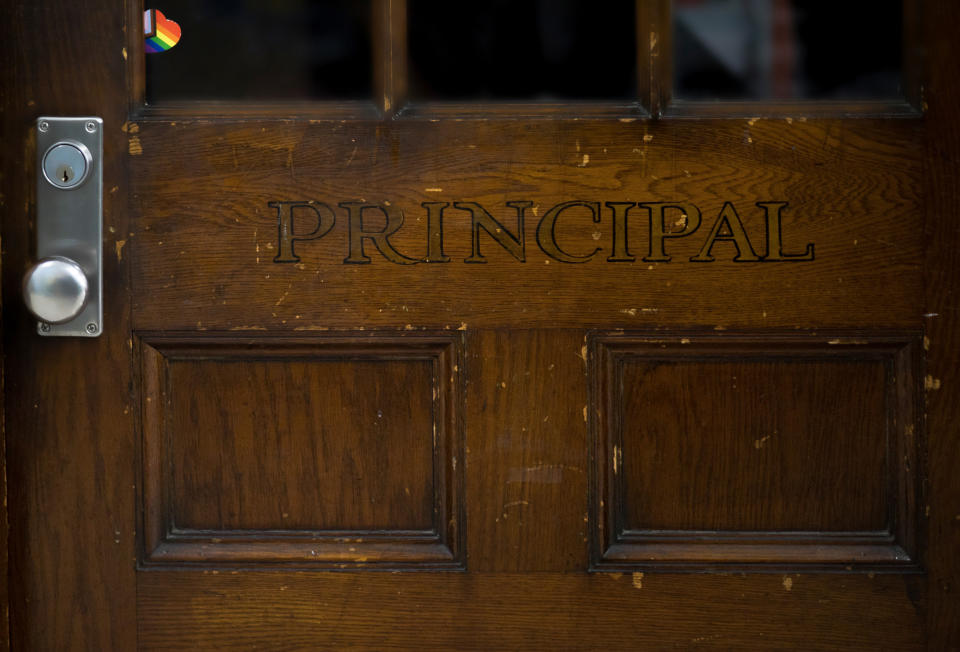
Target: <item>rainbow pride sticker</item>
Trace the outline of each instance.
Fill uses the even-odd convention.
[[[179,42],[181,35],[181,29],[177,22],[169,20],[159,10],[149,9],[144,11],[145,52],[150,53],[161,52],[171,49]]]

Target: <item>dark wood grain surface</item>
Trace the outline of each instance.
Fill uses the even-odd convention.
[[[960,270],[957,257],[960,235],[957,205],[960,200],[960,123],[957,118],[960,101],[960,86],[955,65],[960,58],[960,47],[954,33],[960,22],[960,8],[954,3],[937,3],[927,14],[928,51],[927,60],[927,132],[924,172],[925,210],[925,320],[928,339],[926,398],[927,428],[931,435],[927,458],[929,493],[929,608],[927,615],[930,649],[955,649],[960,647],[960,553],[960,450],[957,443],[960,436],[960,403],[957,399],[960,382]]]
[[[34,260],[34,122],[39,115],[100,116],[104,121],[104,250],[109,250],[129,231],[126,204],[127,166],[122,154],[127,142],[119,128],[126,113],[125,16],[117,5],[49,3],[4,3],[0,9],[6,27],[3,94],[3,239],[4,333],[8,467],[10,538],[11,639],[14,649],[132,649],[136,648],[134,552],[135,477],[133,465],[135,404],[133,398],[126,259],[105,256],[103,274],[106,288],[104,310],[110,324],[103,336],[93,341],[41,340],[23,307],[20,291],[21,276]]]
[[[216,573],[147,574],[140,583],[140,642],[145,649],[214,648],[251,649],[468,649],[704,649],[829,650],[922,649],[925,643],[921,623],[923,603],[910,600],[920,592],[917,577],[890,575],[704,575],[541,573],[474,573],[413,578],[401,574],[333,575]]]
[[[136,217],[136,235],[126,246],[136,259],[134,321],[138,328],[274,329],[374,326],[485,326],[660,327],[668,325],[775,328],[877,325],[916,328],[920,319],[921,236],[919,204],[920,126],[917,121],[743,120],[711,122],[531,121],[428,121],[211,124],[205,121],[132,123],[138,154],[130,157],[134,180],[131,211]],[[587,262],[572,265],[550,257],[537,246],[537,224],[552,206],[572,200],[604,202],[689,202],[701,209],[702,225],[693,235],[664,243],[670,262],[648,262],[650,212],[637,206],[626,216],[632,262],[608,262],[614,251],[612,209],[604,206],[596,224],[585,210],[571,211],[558,221],[556,239],[577,256],[600,250]],[[365,201],[397,211],[404,221],[389,242],[408,259],[427,256],[427,212],[422,202],[445,202],[443,244],[450,262],[395,265],[366,241],[367,265],[343,264],[350,253],[346,201]],[[736,263],[733,242],[716,242],[712,263],[692,263],[725,203],[732,202],[757,252],[766,251],[764,213],[755,202],[791,201],[783,216],[784,250],[797,253],[814,243],[815,262]],[[299,263],[274,264],[278,251],[277,210],[269,202],[310,200],[327,203],[337,220],[324,238],[294,243]],[[523,263],[481,230],[481,252],[487,264],[471,264],[471,214],[453,202],[477,202],[518,238],[516,210],[507,201],[532,201],[525,220],[526,259]],[[383,212],[375,208],[364,213],[370,231],[385,228]],[[178,162],[156,175],[157,161]],[[302,228],[309,233],[315,219],[307,213]],[[668,211],[669,229],[682,219]]]
[[[623,376],[621,448],[618,452],[618,475],[622,473],[625,528],[660,530],[782,530],[835,531],[842,528],[864,531],[887,529],[886,484],[885,370],[881,361],[725,361],[712,360],[626,363]],[[721,411],[710,397],[718,397],[725,405]]]
[[[2,4],[2,209],[4,399],[9,519],[10,647],[23,650],[319,649],[950,649],[960,646],[960,497],[957,225],[960,89],[955,73],[960,10],[945,0],[927,2],[917,34],[927,55],[922,87],[899,112],[860,106],[726,108],[712,119],[642,117],[668,109],[669,38],[639,56],[644,99],[625,105],[406,106],[402,0],[376,0],[375,99],[355,104],[142,106],[141,4],[51,2]],[[104,335],[96,340],[40,339],[19,300],[20,277],[33,260],[34,122],[38,115],[98,115],[104,117]],[[285,201],[327,203],[336,221],[322,238],[308,239],[310,208],[299,208],[295,262],[279,263]],[[646,352],[597,382],[598,337],[627,338]],[[783,202],[782,250],[799,256],[814,244],[812,260],[771,261],[763,203]],[[674,350],[700,340],[744,343],[728,361],[705,350],[683,361],[650,355],[666,338]],[[881,355],[770,355],[785,338],[795,350],[898,346]],[[697,207],[700,228],[671,208],[664,213],[663,256],[654,242],[659,203]],[[692,544],[686,548],[642,548],[642,536],[667,527]],[[775,549],[730,547],[717,533],[747,540],[759,531],[780,537]],[[625,540],[611,547],[608,514],[615,508],[627,517]],[[638,11],[638,23],[662,30],[663,2]],[[563,202],[579,202],[552,225],[543,221]],[[625,475],[617,494],[602,482]],[[601,568],[606,552],[623,568]],[[830,543],[840,533],[855,553]]]

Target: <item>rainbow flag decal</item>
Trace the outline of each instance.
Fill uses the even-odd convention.
[[[181,36],[181,28],[176,22],[169,20],[158,10],[149,9],[144,12],[145,49],[146,53],[162,52],[170,49],[178,43]]]

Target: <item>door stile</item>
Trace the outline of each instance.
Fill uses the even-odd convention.
[[[960,25],[960,6],[951,2],[928,3],[926,31],[928,52],[927,80],[922,105],[926,112],[926,148],[924,181],[926,198],[925,257],[925,346],[928,350],[925,382],[928,441],[928,503],[926,507],[928,539],[927,544],[929,607],[927,615],[929,649],[952,649],[960,646],[960,602],[955,595],[960,582],[960,481],[957,471],[960,466],[960,294],[960,268],[957,264],[957,252],[960,247],[960,228],[958,171],[960,167],[960,110],[960,84],[956,72],[956,64],[960,59],[960,45],[955,37]]]

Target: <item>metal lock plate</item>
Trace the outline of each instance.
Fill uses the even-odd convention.
[[[69,336],[96,337],[102,333],[102,119],[95,117],[42,117],[37,119],[37,247],[36,260],[60,257],[76,262],[86,277],[88,289],[86,303],[76,317],[63,323],[37,323],[37,332],[43,336]]]

